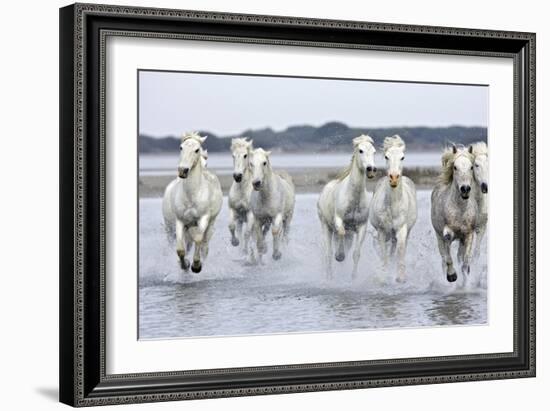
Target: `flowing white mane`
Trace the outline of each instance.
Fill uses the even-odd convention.
[[[473,154],[475,158],[475,156],[484,155],[488,155],[488,148],[486,143],[484,142],[476,142],[470,146]]]
[[[246,136],[241,138],[236,138],[232,139],[230,150],[233,151],[239,148],[247,148],[252,149],[252,141],[248,141]]]
[[[189,139],[193,139],[202,144],[204,141],[206,137],[201,137],[199,133],[195,131],[190,131],[192,132],[186,132],[182,135],[181,140],[181,142],[183,142]]]
[[[383,144],[383,149],[385,153],[391,148],[394,147],[402,148],[404,152],[406,147],[405,143],[400,136],[396,134],[396,135],[389,137],[385,137]]]
[[[355,150],[360,144],[365,143],[369,143],[374,146],[374,142],[372,138],[367,135],[360,135],[352,140],[354,148],[354,151],[349,165],[344,169],[337,175],[337,181],[341,181],[348,176],[351,172],[356,156],[357,151]]]
[[[442,171],[439,177],[439,181],[445,184],[448,184],[452,182],[453,178],[454,163],[459,156],[465,156],[469,158],[473,163],[474,157],[464,146],[452,146],[450,147],[446,147],[442,155]],[[457,148],[455,153],[454,148]]]

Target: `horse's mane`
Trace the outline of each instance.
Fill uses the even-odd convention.
[[[463,146],[452,146],[445,148],[441,158],[442,164],[442,170],[439,176],[439,181],[444,184],[450,184],[453,179],[454,163],[458,157],[462,156],[466,156],[473,162],[474,158],[472,154]],[[456,147],[456,153],[454,152],[453,147]]]
[[[486,143],[484,142],[476,142],[471,145],[472,151],[472,153],[475,157],[479,155],[488,155],[488,147]]]
[[[247,137],[243,137],[241,138],[236,138],[232,139],[230,150],[233,151],[238,148],[242,147],[245,148],[249,146],[252,151],[253,148],[251,142],[252,141],[247,141]]]
[[[385,137],[383,144],[383,148],[384,152],[387,152],[390,148],[395,147],[402,148],[404,151],[406,147],[405,143],[400,136],[396,134],[396,135],[389,137]]]
[[[192,132],[186,132],[182,135],[181,140],[181,142],[183,142],[189,139],[193,139],[197,141],[202,144],[202,138],[199,133],[195,131],[190,131]]]
[[[338,174],[336,178],[339,181],[341,181],[350,175],[354,162],[356,158],[356,152],[355,148],[362,143],[369,143],[374,146],[374,141],[370,136],[366,135],[360,135],[352,140],[354,148],[354,151],[349,165],[340,172]]]

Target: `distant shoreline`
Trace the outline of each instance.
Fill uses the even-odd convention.
[[[336,177],[342,168],[297,168],[287,170],[292,178],[296,188],[296,193],[313,193],[320,192],[325,184]],[[139,198],[149,198],[162,197],[165,187],[177,176],[162,174],[145,174],[139,176]],[[403,175],[407,176],[414,181],[418,189],[431,189],[436,183],[439,172],[439,167],[412,167],[404,169]],[[223,193],[226,196],[234,180],[230,174],[217,174],[215,170],[211,170],[219,178]],[[379,169],[375,178],[367,181],[367,189],[372,192],[376,183],[385,173],[385,169]]]

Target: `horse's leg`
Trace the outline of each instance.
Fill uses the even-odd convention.
[[[367,224],[365,223],[357,229],[357,232],[355,246],[353,254],[353,261],[352,280],[355,280],[357,276],[358,264],[360,256],[362,245],[365,239],[367,231]]]
[[[186,248],[184,236],[185,235],[184,230],[185,230],[183,222],[178,219],[176,221],[176,251],[179,259],[180,265],[182,269],[187,271],[189,268],[189,261],[185,257],[186,252]]]
[[[405,223],[396,233],[396,248],[398,259],[398,276],[396,281],[401,283],[405,281],[405,264],[406,250],[408,234],[408,228]]]
[[[381,260],[382,258],[383,270],[385,274],[387,271],[388,262],[387,243],[387,237],[385,232],[381,230],[377,230],[377,237],[379,245]]]
[[[464,241],[464,256],[461,268],[463,275],[470,275],[470,266],[472,258],[473,251],[473,247],[474,232],[471,232],[465,236]]]
[[[474,258],[477,259],[479,258],[481,249],[481,244],[485,234],[486,230],[486,224],[483,224],[479,229],[475,236],[475,241]]]
[[[249,243],[250,237],[252,233],[254,221],[254,216],[251,210],[246,213],[245,220],[246,225],[244,228],[243,240],[244,242],[243,248],[243,252],[246,256],[247,255],[249,250]]]
[[[266,252],[266,247],[265,243],[263,226],[261,222],[257,219],[255,219],[254,226],[254,233],[256,237],[256,243],[259,256],[260,256]]]
[[[239,245],[239,240],[236,236],[235,234],[236,226],[236,214],[234,209],[230,207],[229,210],[229,229],[231,236],[231,244],[235,247]]]
[[[447,241],[444,236],[442,239],[439,235],[437,237],[440,250],[448,282],[453,282],[457,280],[457,275],[453,264],[451,255],[450,251],[451,241]]]
[[[457,253],[457,260],[460,265],[463,262],[464,258],[465,247],[464,240],[461,239],[459,242],[459,245]]]
[[[272,258],[275,260],[279,260],[281,257],[280,244],[280,240],[282,232],[283,225],[282,224],[282,213],[277,214],[273,220],[272,228],[273,244],[273,249]]]
[[[210,223],[207,228],[205,233],[204,238],[202,243],[201,254],[202,259],[206,259],[208,255],[209,251],[209,243],[214,231],[214,224]]]
[[[201,256],[201,252],[202,244],[205,238],[205,234],[207,229],[209,225],[210,219],[208,215],[203,215],[199,220],[197,225],[191,233],[195,246],[193,258],[193,262],[191,268],[194,273],[198,273],[202,270]]]
[[[322,226],[323,241],[325,249],[326,272],[327,279],[332,279],[333,272],[332,271],[332,252],[333,254],[332,244],[333,234],[328,225],[322,222],[321,224]]]
[[[345,233],[346,235],[344,224],[342,218],[336,215],[334,218],[334,222],[336,233],[338,236],[338,246],[335,258],[339,263],[345,259]]]

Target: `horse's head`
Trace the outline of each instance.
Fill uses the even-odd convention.
[[[453,145],[452,150],[454,157],[452,162],[453,184],[455,184],[460,193],[460,195],[464,200],[469,198],[473,181],[473,155],[466,149],[460,149]]]
[[[485,194],[488,192],[488,179],[489,167],[488,152],[487,145],[483,142],[479,142],[474,144],[469,147],[469,151],[474,157],[474,177],[476,181],[479,185],[482,193]]]
[[[190,171],[198,164],[202,165],[205,160],[204,156],[205,150],[203,152],[202,145],[207,137],[202,137],[196,133],[188,133],[183,136],[180,146],[180,154],[178,166],[178,177],[183,179],[187,178]]]
[[[384,140],[384,154],[387,166],[387,174],[389,178],[389,183],[392,188],[394,188],[398,186],[402,174],[405,149],[406,147],[404,142],[399,135],[395,135],[392,137],[386,137]]]
[[[373,178],[376,174],[377,169],[375,165],[375,154],[376,150],[374,146],[374,143],[371,137],[366,135],[362,135],[353,139],[354,151],[354,155],[356,159],[356,165],[360,168],[362,172],[366,172],[366,174],[369,179]]]
[[[262,187],[265,180],[265,177],[271,173],[270,155],[271,151],[266,151],[261,148],[258,148],[252,151],[250,161],[252,172],[252,183],[254,190],[259,191]]]
[[[250,160],[252,149],[252,140],[247,142],[246,138],[237,138],[232,140],[231,149],[233,160],[234,167],[233,176],[235,182],[240,183],[246,170],[250,168]]]

